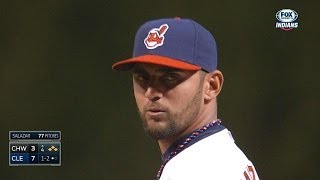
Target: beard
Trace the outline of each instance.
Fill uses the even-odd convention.
[[[156,103],[153,104],[153,106],[165,110],[163,114],[156,116],[147,116],[145,108],[142,112],[138,111],[142,120],[143,127],[146,133],[152,138],[156,140],[166,139],[175,136],[179,134],[189,126],[195,119],[199,113],[202,100],[202,86],[200,86],[197,92],[189,102],[184,103],[185,106],[181,108],[178,112],[172,112],[168,109]]]

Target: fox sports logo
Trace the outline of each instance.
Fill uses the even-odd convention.
[[[298,27],[298,23],[297,21],[298,17],[298,13],[295,11],[291,9],[281,9],[283,10],[279,10],[276,14],[276,19],[277,21],[275,25],[277,29],[278,28],[279,28],[285,31],[288,31]]]

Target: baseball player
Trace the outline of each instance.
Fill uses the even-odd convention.
[[[224,79],[222,72],[217,69],[217,52],[216,43],[211,33],[199,24],[190,19],[174,18],[170,19],[160,19],[147,22],[140,27],[136,34],[132,58],[115,63],[112,67],[115,71],[132,71],[134,95],[143,126],[148,135],[157,140],[162,154],[162,164],[157,175],[157,179],[166,180],[210,180],[214,179],[221,180],[255,180],[259,179],[253,164],[237,146],[234,141],[229,130],[224,127],[217,115],[217,97],[221,91]]]

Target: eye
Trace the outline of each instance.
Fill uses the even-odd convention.
[[[142,76],[137,76],[137,80],[141,81],[145,81],[146,79],[146,77]]]
[[[134,79],[140,83],[144,83],[148,82],[149,79],[148,76],[145,75],[140,73],[135,73],[134,75]]]
[[[177,80],[178,79],[178,75],[174,73],[169,73],[165,75],[164,75],[162,79],[167,82],[173,82]]]

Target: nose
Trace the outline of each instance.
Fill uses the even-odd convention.
[[[156,101],[160,99],[163,95],[160,91],[155,88],[151,86],[147,87],[145,94],[145,97],[149,99],[151,101]]]

